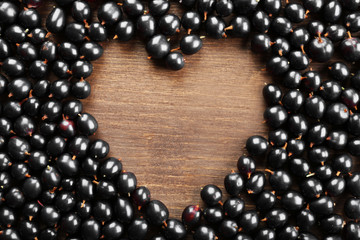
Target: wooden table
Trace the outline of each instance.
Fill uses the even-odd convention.
[[[199,193],[202,186],[211,183],[223,187],[223,177],[236,167],[238,157],[245,152],[244,147],[247,137],[256,134],[266,136],[266,126],[262,123],[263,119],[264,102],[262,96],[262,86],[271,80],[269,76],[260,70],[264,67],[260,60],[260,56],[255,55],[247,48],[243,46],[244,42],[238,39],[223,39],[219,40],[205,39],[203,48],[198,54],[186,57],[185,69],[174,72],[156,64],[148,59],[143,44],[139,41],[124,43],[114,41],[104,44],[105,52],[103,57],[94,63],[94,72],[90,79],[93,94],[85,101],[85,110],[95,116],[100,124],[97,136],[109,142],[111,147],[111,156],[121,157],[125,170],[134,172],[138,178],[139,185],[145,185],[150,189],[153,198],[163,201],[169,208],[171,217],[181,218],[182,209],[190,204],[197,204],[201,202]]]

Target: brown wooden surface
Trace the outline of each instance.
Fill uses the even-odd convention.
[[[257,57],[241,46],[240,40],[236,39],[215,40],[205,39],[203,48],[198,54],[186,57],[186,66],[183,70],[175,72],[161,67],[146,59],[147,55],[141,42],[122,44],[112,41],[104,45],[105,55],[94,64],[94,73],[91,77],[92,94],[85,102],[85,111],[94,114],[100,124],[97,136],[109,142],[111,147],[111,155],[122,158],[125,169],[136,173],[140,184],[150,188],[153,198],[161,200],[169,207],[171,217],[179,218],[184,207],[190,204],[200,204],[199,192],[202,186],[209,183],[217,184],[222,187],[224,176],[236,167],[237,158],[244,153],[244,143],[251,134],[265,134],[265,127],[262,123],[262,114],[264,107],[261,91],[264,84],[270,78],[259,69],[264,68]]]

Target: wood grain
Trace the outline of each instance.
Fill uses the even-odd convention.
[[[212,40],[206,38],[203,48],[198,54],[186,57],[186,66],[182,71],[174,72],[159,66],[148,60],[141,42],[122,44],[112,41],[104,45],[105,55],[94,64],[94,73],[91,77],[92,94],[85,102],[85,110],[93,114],[99,122],[99,132],[96,136],[110,142],[112,156],[121,157],[126,170],[135,172],[141,185],[146,185],[151,191],[153,198],[163,201],[170,209],[171,217],[179,218],[185,205],[200,203],[199,190],[206,184],[211,183],[222,186],[224,176],[236,167],[237,158],[244,153],[244,144],[248,136],[255,134],[265,135],[265,127],[262,123],[262,114],[264,107],[261,93],[263,85],[268,80],[268,76],[260,70],[263,66],[258,57],[242,47],[239,39]]]

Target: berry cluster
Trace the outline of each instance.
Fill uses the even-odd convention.
[[[235,240],[318,239],[310,232],[317,232],[326,240],[344,239],[353,240],[360,238],[360,172],[353,172],[353,159],[360,156],[360,114],[357,108],[360,98],[360,72],[351,73],[360,59],[360,39],[355,36],[360,30],[360,0],[303,0],[302,4],[285,2],[284,8],[281,0],[183,0],[179,3],[186,9],[181,19],[175,15],[167,13],[171,3],[166,0],[149,0],[147,12],[143,3],[138,0],[124,0],[121,4],[111,1],[100,3],[97,12],[98,21],[92,22],[92,9],[87,2],[80,0],[58,0],[42,27],[40,14],[35,9],[43,4],[41,0],[25,0],[21,1],[0,1],[0,58],[1,64],[0,91],[0,240],[27,239],[125,239],[134,240],[147,239],[149,234],[155,232],[151,240],[180,240],[186,237],[187,232],[192,232],[194,240],[231,239]],[[197,204],[184,208],[181,221],[169,218],[169,211],[161,201],[151,199],[149,188],[137,185],[136,175],[125,171],[119,158],[108,157],[109,145],[106,141],[92,138],[98,128],[97,121],[91,114],[84,112],[81,100],[89,96],[91,89],[87,79],[93,72],[92,62],[103,55],[102,42],[113,36],[121,41],[128,41],[137,35],[146,42],[146,49],[152,59],[163,59],[169,68],[179,71],[184,65],[183,55],[178,50],[185,54],[194,54],[202,48],[202,38],[195,33],[203,28],[210,37],[223,38],[230,34],[236,37],[251,37],[251,50],[269,57],[265,68],[277,81],[265,86],[262,93],[268,105],[263,115],[270,129],[268,137],[252,136],[246,142],[247,156],[241,156],[237,164],[238,172],[232,172],[225,177],[224,184],[229,197],[223,204],[221,190],[215,185],[206,185],[201,191],[201,197],[207,206],[202,210]],[[328,63],[329,80],[322,81],[322,69],[317,71],[310,68],[311,61]],[[177,49],[171,50],[168,37],[179,33],[182,26],[186,31]],[[344,193],[347,198],[343,207],[344,215],[335,214],[335,203]],[[247,194],[254,200],[256,209],[246,209],[242,194]],[[256,169],[257,161],[264,161],[268,168],[264,170]],[[329,62],[337,52],[345,61]],[[232,16],[228,27],[223,18]],[[52,73],[58,80],[48,81]]]

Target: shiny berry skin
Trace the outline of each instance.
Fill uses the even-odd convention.
[[[290,33],[292,29],[292,25],[290,21],[285,17],[277,17],[271,22],[271,26],[270,30],[277,35],[282,36],[286,36]]]
[[[57,55],[57,47],[55,43],[51,41],[45,41],[41,46],[39,51],[39,55],[41,59],[42,60],[50,63],[52,62],[56,59]]]
[[[258,196],[257,194],[256,203],[256,209],[262,213],[269,210],[273,208],[277,200],[275,195],[274,192],[272,192],[268,190],[263,190]]]
[[[341,16],[342,12],[342,7],[340,3],[336,0],[331,0],[325,4],[322,10],[323,14],[323,18],[326,22],[330,23],[334,23],[338,21]]]
[[[262,94],[263,92],[263,96],[268,105],[274,105],[278,104],[281,99],[282,93],[281,89],[278,86],[274,84],[266,84],[263,89]]]
[[[250,157],[245,156],[241,156],[238,160],[237,164],[237,168],[238,168],[240,174],[246,179],[250,178],[250,175],[255,171],[256,167],[256,163],[254,159]]]
[[[216,238],[215,231],[211,228],[207,226],[201,226],[197,228],[193,236],[194,240],[215,240]]]
[[[280,240],[296,240],[298,237],[299,233],[298,228],[292,225],[286,225],[288,226],[284,226],[278,233],[276,237]]]
[[[133,22],[129,20],[123,20],[116,23],[115,28],[115,34],[116,34],[114,38],[118,39],[120,41],[128,41],[134,37],[135,33],[135,27]]]
[[[281,193],[288,190],[291,186],[292,184],[292,180],[289,174],[285,171],[280,170],[274,171],[266,170],[271,173],[270,174],[269,178],[269,182],[273,190],[277,192]]]
[[[7,145],[8,153],[11,158],[15,160],[22,161],[26,158],[27,154],[32,150],[28,141],[22,138],[14,136],[10,138]]]
[[[71,65],[71,70],[72,76],[78,79],[83,79],[87,78],[92,74],[93,70],[93,66],[90,62],[82,60],[78,60]]]
[[[354,220],[359,219],[360,215],[360,200],[356,198],[351,198],[347,199],[344,205],[344,211],[347,217]]]
[[[288,139],[288,132],[283,129],[276,129],[278,130],[269,131],[268,138],[269,142],[271,146],[279,147],[283,147],[287,141]]]
[[[82,222],[81,227],[81,233],[82,239],[90,240],[94,240],[99,238],[101,233],[101,226],[99,222],[93,219],[89,219]]]
[[[26,62],[30,62],[36,60],[38,57],[37,50],[35,46],[31,43],[27,42],[23,42],[18,45],[16,51],[22,61]]]
[[[267,63],[266,66],[266,70],[272,75],[279,76],[284,74],[288,71],[290,67],[289,62],[285,57],[278,56],[274,56],[276,57],[272,57]]]
[[[101,163],[101,166],[100,166],[98,175],[103,178],[108,179],[115,179],[120,173],[122,169],[122,164],[120,160],[112,157],[110,157]]]
[[[182,54],[178,52],[171,52],[166,56],[165,61],[166,65],[169,69],[174,70],[181,70],[185,65],[185,60]]]
[[[305,141],[304,141],[300,139],[295,139],[293,138],[288,141],[287,149],[288,153],[288,157],[289,156],[297,157],[302,156],[302,155],[305,150],[306,146],[305,145]]]
[[[310,62],[308,56],[301,51],[291,51],[289,54],[288,58],[290,63],[290,67],[295,70],[303,70],[307,68],[309,66]]]
[[[146,50],[151,58],[156,59],[161,59],[168,55],[168,54],[170,51],[170,44],[165,36],[161,34],[157,34],[159,35],[155,35],[147,42],[146,46]]]
[[[334,203],[333,201],[330,197],[326,196],[322,196],[314,200],[309,204],[310,210],[316,214],[318,216],[322,216],[332,214],[334,210]]]
[[[221,236],[225,239],[229,239],[235,236],[238,231],[238,226],[235,220],[226,219],[222,221],[219,226],[219,230],[218,230]]]
[[[136,206],[141,207],[145,206],[146,205],[150,202],[151,198],[151,195],[149,189],[143,186],[140,187],[136,189],[132,192],[131,197]]]
[[[323,164],[328,160],[330,153],[329,154],[329,149],[323,146],[315,146],[308,151],[308,155],[309,161],[315,164]]]
[[[348,240],[356,239],[360,239],[360,224],[356,222],[350,221],[348,221],[345,226],[344,231],[345,239]]]
[[[203,201],[209,206],[213,206],[219,203],[222,199],[222,191],[216,186],[210,184],[203,187],[200,194]]]
[[[360,195],[360,173],[358,172],[353,172],[346,180],[347,187],[346,185],[346,187],[348,191],[349,191],[351,195],[355,197],[359,197]]]
[[[326,105],[324,100],[319,96],[314,95],[310,95],[305,101],[305,110],[308,116],[317,119],[321,119],[323,116],[325,112]]]
[[[183,36],[181,40],[180,41],[180,47],[181,51],[185,54],[190,55],[197,53],[202,47],[202,41],[200,37],[197,35],[191,34],[189,35]]]
[[[136,18],[140,16],[144,13],[144,6],[142,2],[137,0],[125,0],[123,3],[122,8],[125,14],[130,18]]]
[[[68,71],[70,67],[68,63],[62,60],[55,60],[52,66],[52,71],[57,77],[62,78],[69,78],[70,76],[70,75],[69,71]],[[40,81],[44,81],[46,80],[42,80]]]
[[[176,219],[169,219],[164,223],[166,223],[165,228],[163,231],[164,236],[168,239],[180,240],[185,238],[187,233],[184,225],[183,224],[183,223]]]
[[[346,80],[350,77],[350,71],[347,65],[342,62],[338,61],[333,63],[329,66],[329,73],[332,78],[337,81],[342,82]]]
[[[349,62],[355,62],[359,60],[360,58],[360,39],[355,37],[351,37],[342,41],[340,46],[340,50],[344,59]]]
[[[129,172],[123,172],[119,173],[116,184],[118,192],[122,194],[129,194],[136,189],[137,181],[136,177],[133,173]]]
[[[232,198],[227,199],[224,204],[223,207],[224,211],[224,215],[227,217],[234,219],[240,216],[244,210],[245,208],[245,202],[240,198],[234,197],[230,197]]]
[[[266,34],[260,33],[254,35],[251,40],[251,50],[255,53],[263,53],[267,52],[270,48],[271,46],[270,41],[270,37]]]
[[[29,41],[34,44],[37,45],[41,44],[46,41],[47,35],[47,31],[45,29],[39,28],[34,28],[27,36],[29,37]]]
[[[272,169],[281,169],[288,160],[288,154],[286,150],[284,148],[280,147],[272,147],[267,156],[267,162],[268,166]]]
[[[291,173],[295,175],[296,176],[303,178],[307,176],[310,172],[310,165],[304,159],[300,158],[294,158],[290,160],[290,169]]]
[[[41,222],[45,224],[45,225],[50,227],[51,226],[55,226],[53,225],[57,224],[60,219],[60,214],[56,209],[55,207],[51,206],[44,206],[41,210],[40,214],[40,218]]]
[[[64,10],[61,8],[57,7],[56,9],[55,7],[47,17],[46,22],[46,27],[49,32],[54,33],[58,33],[64,30],[66,22],[66,18]]]
[[[281,4],[282,5],[280,0],[265,0],[261,2],[261,6],[263,10],[269,14],[269,15],[274,16],[278,14],[281,8]]]
[[[245,185],[247,193],[256,195],[260,193],[261,193],[264,188],[266,181],[265,174],[262,172],[253,172],[250,177],[247,181]]]
[[[167,13],[170,8],[170,2],[167,0],[151,0],[148,5],[150,14],[154,16],[161,16]]]
[[[80,56],[89,61],[93,61],[98,59],[102,56],[103,52],[103,50],[102,46],[94,42],[84,42],[79,49]]]
[[[88,150],[88,156],[96,160],[100,160],[105,158],[108,154],[110,149],[109,146],[109,145],[106,141],[99,139],[98,139],[91,143],[91,144]]]
[[[310,42],[308,46],[308,50],[310,57],[314,60],[318,62],[325,62],[329,61],[332,57],[334,53],[334,45],[333,47],[332,41],[327,38],[323,37],[319,37],[312,40]]]
[[[18,15],[19,11],[18,7],[13,3],[8,1],[3,1],[5,2],[0,3],[0,14],[1,18],[0,23],[2,25],[9,25],[15,22]]]
[[[268,31],[270,27],[271,22],[269,17],[265,12],[261,11],[256,11],[253,16],[251,20],[252,24],[255,29],[256,30],[261,33],[264,33]]]
[[[106,40],[107,38],[107,30],[104,26],[97,22],[93,22],[95,23],[90,24],[88,31],[88,37],[93,41],[98,42],[102,42]]]
[[[136,22],[136,27],[138,36],[143,39],[147,39],[151,37],[155,34],[155,31],[156,25],[154,17],[149,14],[145,15],[143,15],[138,18]]]
[[[66,61],[72,61],[77,60],[77,59],[79,56],[78,49],[76,45],[70,42],[63,42],[59,45],[58,50],[58,52],[62,59],[63,59]]]
[[[71,95],[76,98],[79,99],[85,99],[89,97],[91,93],[91,87],[89,82],[85,80],[80,80],[76,82],[71,86]]]
[[[344,225],[344,221],[343,217],[337,214],[332,214],[320,220],[320,227],[322,231],[323,232],[329,234],[335,234],[340,232],[341,231],[342,231]]]
[[[315,21],[317,20],[313,21],[312,21],[307,24],[307,28],[310,34],[314,36],[320,36],[325,33],[325,26],[319,21]]]
[[[294,29],[292,33],[290,35],[289,40],[292,46],[298,49],[306,45],[310,40],[310,35],[309,33],[306,29],[302,27],[297,27],[299,28]]]
[[[26,37],[25,29],[18,25],[14,24],[15,25],[12,25],[5,30],[4,34],[3,34],[6,40],[11,43],[20,43],[24,41],[25,41]]]
[[[163,222],[167,220],[169,216],[169,212],[166,206],[160,201],[156,200],[153,200],[149,202],[150,203],[146,206],[145,211],[149,223],[155,226],[159,226],[164,223]]]
[[[10,77],[18,77],[23,75],[25,70],[25,67],[23,62],[17,58],[15,57],[7,57],[2,63],[1,68],[4,73]]]
[[[89,136],[94,134],[96,132],[98,128],[98,124],[96,120],[93,116],[88,113],[82,113],[77,119],[77,126],[79,131],[84,134]]]
[[[39,13],[34,9],[30,9],[25,9],[20,12],[18,17],[18,21],[21,26],[27,29],[32,29],[40,26],[41,24],[41,18]]]
[[[279,105],[274,105],[276,106],[268,107],[264,112],[264,118],[266,122],[270,127],[275,129],[280,127],[281,126],[287,121],[288,115],[288,114],[284,107]]]
[[[358,138],[353,138],[349,140],[348,143],[347,150],[348,148],[349,153],[353,155],[354,156],[360,156],[360,139]]]
[[[89,200],[93,198],[94,196],[94,188],[93,184],[91,180],[87,178],[79,178],[76,183],[76,193],[79,199],[84,200]]]
[[[176,15],[172,14],[166,14],[161,17],[158,22],[158,28],[161,33],[166,36],[172,36],[176,34],[176,33],[180,31],[181,24],[180,20]]]
[[[113,25],[121,19],[122,15],[122,13],[120,7],[114,2],[107,2],[102,4],[101,4],[97,11],[97,16],[100,22],[104,23],[103,25],[105,24],[110,26]]]
[[[235,196],[240,194],[244,186],[244,182],[242,176],[238,173],[234,173],[227,174],[224,180],[224,185],[227,192],[228,193],[232,196]]]
[[[202,212],[199,206],[197,205],[189,205],[183,210],[182,215],[182,221],[184,224],[186,226],[191,228],[197,226],[200,222],[202,214]]]
[[[303,21],[304,21],[305,17],[306,17],[304,7],[303,9],[302,5],[294,3],[289,3],[291,4],[287,4],[284,10],[285,15],[291,22],[295,23],[299,23]]]
[[[347,122],[349,118],[349,111],[347,107],[344,104],[340,103],[334,103],[327,107],[326,116],[328,122],[335,125],[341,125]]]
[[[78,100],[71,100],[66,102],[65,102],[63,106],[63,113],[65,117],[72,120],[78,117],[78,114],[82,113],[83,107],[82,103]]]
[[[226,27],[225,23],[220,17],[216,16],[209,16],[206,21],[205,25],[206,33],[211,37],[217,39],[223,38],[225,35],[224,28]]]
[[[36,177],[30,177],[25,180],[22,186],[22,191],[25,197],[30,200],[36,199],[40,194],[42,189],[41,186],[40,180]]]
[[[312,211],[306,208],[305,208],[299,212],[296,217],[296,223],[299,228],[304,231],[308,231],[316,222],[316,217]]]
[[[228,0],[220,0],[222,1],[217,1],[215,4],[215,10],[219,16],[224,17],[229,16],[233,11],[234,5],[233,7],[233,2]]]
[[[337,100],[340,96],[342,92],[341,85],[336,81],[329,80],[327,81],[322,82],[319,88],[319,94],[324,100],[333,101]]]
[[[249,211],[245,211],[241,216],[238,221],[238,225],[246,232],[251,232],[255,230],[258,226],[260,221],[257,212],[253,210],[247,210]]]
[[[74,20],[83,23],[84,21],[86,22],[90,19],[91,15],[91,9],[89,5],[86,1],[77,0],[72,3],[71,12],[71,14]]]
[[[282,207],[286,209],[288,211],[300,211],[303,206],[305,202],[304,198],[303,197],[299,192],[293,191],[290,190],[281,196],[281,201]]]
[[[285,38],[279,37],[274,40],[274,41],[270,43],[272,51],[273,54],[276,55],[282,56],[286,56],[289,54],[290,50],[291,47],[289,42]]]
[[[128,226],[127,233],[128,235],[130,240],[143,239],[144,239],[147,233],[150,226],[146,220],[142,218],[137,218],[133,220],[133,222]]]
[[[111,240],[118,239],[123,234],[124,230],[124,229],[123,225],[116,221],[108,221],[102,228],[102,233],[104,237],[105,238]]]
[[[250,32],[251,28],[251,24],[248,18],[247,18],[243,16],[237,16],[233,18],[232,19],[229,27],[225,28],[225,31],[231,30],[229,33],[233,36],[243,38],[248,36]]]
[[[290,112],[295,112],[299,110],[302,106],[304,102],[304,97],[302,93],[298,90],[289,90],[289,91],[285,93],[281,101],[282,105]]]
[[[264,137],[254,135],[256,136],[253,136],[249,137],[246,143],[246,148],[250,155],[255,156],[259,156],[263,155],[267,152],[268,148],[268,142]]]
[[[217,224],[221,222],[224,218],[224,213],[222,208],[221,208],[219,205],[219,204],[212,207],[208,207],[203,210],[203,216],[206,222],[210,224]]]
[[[360,100],[360,96],[358,92],[354,89],[350,88],[345,88],[347,89],[344,89],[341,95],[341,99],[344,104],[348,106],[347,107],[351,108],[356,109],[358,104],[359,104]]]

